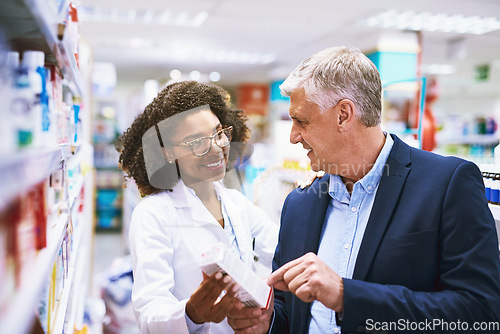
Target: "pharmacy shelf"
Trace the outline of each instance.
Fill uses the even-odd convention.
[[[6,208],[8,204],[18,196],[30,189],[37,184],[47,179],[51,173],[61,167],[61,148],[46,150],[29,150],[17,152],[9,156],[0,156],[0,175],[2,175],[2,182],[0,182],[0,211]]]
[[[24,0],[25,5],[37,23],[55,59],[57,65],[63,73],[63,76],[73,93],[79,96],[83,95],[83,88],[81,74],[79,70],[73,53],[69,48],[68,44],[65,40],[61,41],[58,38],[58,23],[60,23],[56,8],[49,6],[47,1],[41,0]]]
[[[79,317],[83,318],[83,312],[78,311],[83,310],[80,305],[85,302],[85,297],[87,289],[84,279],[86,273],[85,268],[88,267],[88,260],[89,254],[88,249],[89,245],[80,244],[79,257],[75,264],[75,277],[72,285],[69,303],[71,304],[70,309],[70,313],[66,317],[64,333],[73,333],[76,324]],[[80,233],[86,233],[85,226],[82,226]],[[80,237],[84,239],[84,236]]]
[[[55,64],[60,70],[63,75],[65,82],[74,94],[81,97],[84,93],[82,77],[74,55],[69,46],[69,43],[65,40],[60,41],[58,37],[58,25],[61,21],[54,2],[48,2],[44,0],[2,0],[0,3],[0,12],[5,13],[12,13],[8,18],[2,18],[1,25],[14,49],[19,51],[30,50],[39,50],[45,52],[48,57],[45,59],[50,63]],[[22,20],[22,24],[18,23]]]
[[[28,332],[31,321],[34,317],[34,311],[41,293],[47,281],[47,280],[37,278],[50,277],[50,271],[54,263],[67,228],[69,220],[67,214],[61,214],[48,229],[47,240],[47,247],[40,251],[32,263],[25,266],[22,270],[20,283],[13,298],[5,312],[0,314],[0,333],[19,334],[23,334]]]
[[[484,134],[482,135],[476,134],[472,135],[465,135],[451,138],[447,138],[443,136],[438,135],[437,139],[438,145],[469,144],[490,145],[494,145],[499,143],[499,137],[495,134]]]
[[[82,174],[78,175],[75,180],[70,186],[68,190],[69,196],[69,204],[70,208],[72,208],[78,197],[83,186],[84,186],[85,176],[88,171],[82,166],[85,164],[90,167],[90,162],[92,158],[93,152],[93,148],[89,145],[85,144],[80,146],[74,155],[69,156],[66,160],[67,164],[66,165],[68,169],[72,169],[79,165],[81,169]]]
[[[81,242],[83,238],[85,223],[80,221],[79,228],[74,230],[73,236],[74,238],[72,247],[73,251],[70,256],[70,260],[68,272],[68,275],[64,283],[64,288],[57,304],[57,309],[54,316],[52,325],[50,326],[52,333],[63,333],[63,328],[65,323],[67,310],[72,292],[76,292],[79,290],[73,288],[75,280],[75,277],[79,270],[83,270],[82,266],[85,259],[79,259],[79,255],[83,253],[86,254],[86,246],[84,247]],[[77,263],[81,263],[83,263],[76,267]]]
[[[84,179],[85,179],[83,175],[79,175],[69,194],[69,205],[70,209],[74,207],[73,206],[77,201],[77,199],[84,184]]]

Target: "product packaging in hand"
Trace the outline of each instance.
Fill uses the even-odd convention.
[[[237,283],[240,287],[237,294],[238,298],[245,307],[253,307],[268,308],[271,296],[271,288],[254,272],[231,251],[222,243],[218,243],[201,255],[200,267],[205,274],[210,276],[219,271],[230,276],[233,282]]]

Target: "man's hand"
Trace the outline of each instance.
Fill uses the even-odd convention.
[[[307,253],[301,257],[287,263],[270,275],[267,280],[267,283],[282,291],[290,291],[303,301],[308,303],[317,300],[329,308],[338,312],[343,311],[343,282],[341,277],[337,274],[313,253]]]
[[[233,307],[237,299],[235,296],[239,288],[238,284],[231,284],[231,276],[223,276],[219,271],[208,278],[204,273],[204,280],[186,303],[186,313],[193,322],[199,324],[207,322],[213,322],[218,323],[222,321]],[[224,289],[226,290],[226,294],[219,300],[217,300]]]
[[[228,316],[228,324],[232,327],[236,334],[263,334],[268,332],[269,330],[273,312],[274,304],[274,291],[268,309],[252,308],[247,308],[242,305],[241,302],[237,301]]]

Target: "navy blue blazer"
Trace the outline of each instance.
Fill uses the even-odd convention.
[[[500,320],[500,266],[497,235],[494,220],[487,204],[481,173],[475,164],[455,157],[445,157],[410,147],[393,134],[394,143],[382,176],[357,259],[352,279],[344,279],[344,312],[341,324],[342,333],[367,331],[384,322],[428,322],[434,319],[467,322],[470,330],[475,322]],[[309,252],[317,253],[326,210],[331,198],[328,193],[329,175],[325,175],[304,190],[296,189],[286,199],[282,210],[279,240],[273,262],[273,270]],[[311,303],[304,303],[291,293],[275,290],[275,317],[271,333],[308,333]]]

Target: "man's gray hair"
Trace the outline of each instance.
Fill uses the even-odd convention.
[[[344,47],[332,47],[319,52],[299,64],[280,86],[281,93],[285,96],[290,96],[295,89],[303,88],[308,101],[315,103],[323,110],[335,106],[341,99],[349,99],[354,103],[359,111],[358,117],[364,125],[368,127],[380,124],[382,104],[381,100],[382,88],[380,75],[376,67],[359,49]]]

